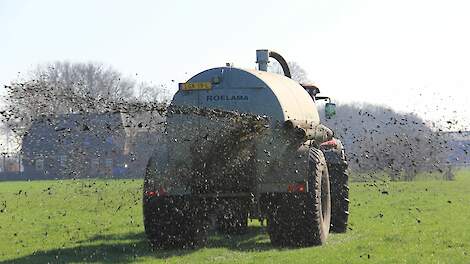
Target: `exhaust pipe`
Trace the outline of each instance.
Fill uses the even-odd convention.
[[[261,50],[257,50],[256,53],[257,60],[256,63],[258,63],[258,67],[259,71],[267,71],[267,66],[269,62],[270,57],[275,59],[281,66],[286,77],[291,78],[291,75],[290,70],[286,61],[279,53],[265,49]]]

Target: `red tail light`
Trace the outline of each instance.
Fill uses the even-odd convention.
[[[147,191],[146,190],[145,195],[149,197],[153,197],[156,196],[156,192],[152,191]]]
[[[305,183],[295,183],[293,184],[289,184],[288,187],[288,192],[302,192],[300,193],[306,192],[306,188]]]
[[[162,187],[161,187],[156,191],[145,191],[145,196],[150,197],[166,196],[168,194],[166,190]]]

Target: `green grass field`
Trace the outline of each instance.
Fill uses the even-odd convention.
[[[433,180],[427,181],[388,183],[356,183],[351,186],[350,230],[345,234],[331,234],[325,246],[294,249],[278,249],[271,246],[264,227],[253,221],[250,231],[247,235],[229,237],[213,234],[205,248],[195,250],[151,251],[144,238],[141,209],[141,181],[121,180],[82,180],[23,182],[0,182],[0,263],[45,263],[50,262],[119,263],[134,262],[203,263],[209,262],[228,263],[374,263],[470,263],[470,172],[459,171],[456,181],[448,182]]]

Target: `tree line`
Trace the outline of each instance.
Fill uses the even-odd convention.
[[[365,173],[386,171],[392,180],[413,180],[421,172],[443,171],[448,166],[447,161],[449,154],[449,146],[447,140],[438,129],[433,129],[420,117],[412,113],[401,113],[384,106],[356,103],[358,104],[340,104],[337,108],[337,115],[331,119],[323,118],[322,122],[334,130],[337,137],[341,139],[345,146],[348,156],[350,168],[355,171]]]

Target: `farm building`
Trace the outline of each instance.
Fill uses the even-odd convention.
[[[22,154],[23,176],[32,179],[72,178],[97,177],[136,178],[143,177],[144,170],[147,162],[153,151],[158,151],[159,138],[163,128],[164,118],[154,113],[141,113],[130,115],[115,113],[108,113],[104,114],[70,114],[53,117],[44,117],[34,121],[22,142]]]
[[[110,113],[106,114],[70,114],[53,117],[43,117],[33,122],[28,132],[23,138],[22,147],[24,174],[32,178],[63,178],[113,176],[118,176],[125,173],[126,161],[125,149],[126,135],[121,115]]]

